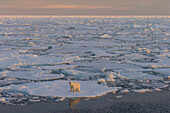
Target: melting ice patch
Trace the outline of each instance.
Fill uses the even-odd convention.
[[[11,91],[15,90],[16,91],[23,92],[27,93],[31,95],[45,96],[49,96],[66,97],[94,97],[103,95],[110,92],[115,92],[120,89],[122,88],[118,87],[109,87],[97,84],[97,82],[95,81],[76,81],[74,82],[78,82],[82,85],[81,86],[80,92],[70,92],[70,90],[69,81],[59,80],[57,81],[51,81],[35,83],[27,83],[19,85],[9,85],[11,86],[1,88],[1,90],[5,91],[6,90]]]

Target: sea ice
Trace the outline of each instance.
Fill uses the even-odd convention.
[[[44,72],[40,70],[35,70],[37,71],[33,70],[28,71],[22,70],[18,71],[6,71],[2,73],[0,73],[0,76],[13,78],[17,78],[31,80],[50,80],[62,78],[66,75],[60,74],[52,74],[45,72]]]
[[[120,77],[125,77],[127,79],[141,79],[154,80],[161,80],[162,78],[163,77],[159,76],[150,75],[146,73],[141,72],[131,71],[128,72],[124,71],[126,72],[121,72],[120,75]]]
[[[150,50],[146,48],[138,48],[138,51],[139,53],[150,54]]]
[[[156,63],[152,63],[150,62],[146,63],[142,63],[136,62],[131,64],[134,64],[138,66],[140,66],[146,68],[170,68],[170,62],[169,64],[170,60],[170,59],[160,59],[162,60]]]
[[[147,89],[136,89],[138,90],[133,90],[134,92],[141,93],[147,92],[151,92],[153,90]]]
[[[169,36],[169,17],[165,16],[157,17],[112,17],[108,16],[98,17],[57,17],[53,16],[43,17],[30,16],[32,17],[18,16],[14,16],[10,17],[6,16],[0,16],[0,83],[1,87],[3,86],[14,84],[20,84],[33,81],[41,82],[43,83],[29,83],[32,84],[39,84],[50,83],[41,81],[47,81],[60,79],[69,80],[95,80],[96,82],[100,78],[104,79],[107,72],[114,72],[113,75],[117,78],[109,77],[105,79],[113,81],[115,80],[114,84],[127,88],[130,91],[134,89],[141,89],[146,88],[150,89],[161,88],[161,90],[168,89],[170,74],[169,76],[170,58],[169,45],[170,41]],[[109,86],[111,82],[102,82],[98,84],[103,87],[107,85]],[[30,98],[30,100],[36,101],[36,99]],[[6,99],[7,94],[3,93]],[[40,90],[44,86],[39,86]],[[29,87],[25,86],[26,90]]]
[[[104,81],[106,80],[101,78],[96,81],[98,82],[106,82]]]
[[[153,72],[155,72],[165,76],[170,76],[170,68],[161,68],[159,69],[154,69]]]
[[[107,35],[109,34],[105,34],[99,37],[104,38],[111,38],[113,36]]]
[[[115,92],[120,89],[122,88],[118,87],[109,87],[97,84],[97,81],[75,81],[73,82],[78,82],[82,85],[81,86],[80,92],[70,92],[70,90],[69,81],[62,80],[58,80],[56,81],[39,82],[33,83],[28,83],[17,85],[11,85],[7,87],[2,87],[1,89],[4,91],[14,91],[23,92],[27,93],[31,95],[44,96],[49,96],[66,97],[70,98],[75,97],[94,97],[103,95],[110,92]]]
[[[113,79],[117,77],[113,75],[113,72],[108,72],[106,75],[106,76],[105,80],[110,82],[114,82],[115,80],[116,79]]]
[[[121,89],[121,93],[126,93],[131,92],[127,89],[123,89],[122,91]]]
[[[94,72],[92,72],[88,71],[90,72],[86,71],[81,71],[73,69],[65,69],[60,72],[64,74],[64,75],[68,75],[71,76],[69,77],[74,76],[74,78],[81,79],[85,79],[91,76],[99,75],[99,73]]]
[[[63,69],[74,68],[78,66],[74,65],[55,65],[53,66],[41,66],[42,69],[51,70],[56,70]]]

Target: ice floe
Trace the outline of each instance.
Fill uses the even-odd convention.
[[[107,35],[109,34],[105,34],[99,37],[104,38],[111,38],[113,36]]]
[[[53,66],[41,66],[42,69],[51,70],[56,70],[63,69],[74,68],[78,66],[74,65],[55,65]]]
[[[104,81],[106,80],[101,78],[96,81],[98,82],[106,82]]]
[[[134,92],[141,93],[147,92],[151,92],[153,90],[147,89],[136,89],[138,90],[133,90]]]
[[[50,80],[62,78],[66,75],[60,74],[51,74],[46,72],[40,71],[42,70],[37,70],[36,72],[32,70],[28,71],[22,70],[24,71],[6,71],[1,73],[0,71],[0,75],[3,77],[18,78],[30,80]]]
[[[121,89],[121,93],[126,93],[131,92],[127,89],[123,89],[122,91]]]
[[[138,52],[140,53],[149,54],[151,53],[149,49],[145,48],[138,48]]]
[[[155,72],[168,77],[169,75],[170,77],[170,68],[162,68],[158,69],[154,69],[153,72]]]
[[[139,63],[135,62],[137,63],[131,63],[145,68],[170,68],[170,63],[169,65],[170,59],[161,59],[161,61],[158,61],[156,64],[155,62],[153,63],[149,62],[147,63],[143,63],[137,62]]]
[[[125,77],[129,79],[141,79],[154,80],[155,79],[156,80],[160,80],[163,78],[161,76],[157,76],[146,74],[148,73],[138,72],[133,71],[131,72],[124,72],[120,73],[120,75]]]
[[[112,72],[108,72],[106,75],[106,76],[105,80],[110,82],[114,82],[116,80],[113,78],[116,78],[116,76],[114,76]]]
[[[71,92],[70,90],[69,81],[59,80],[57,81],[42,82],[34,83],[27,83],[19,85],[9,85],[11,86],[1,88],[1,90],[15,91],[28,93],[28,94],[32,95],[45,96],[49,96],[66,97],[94,97],[103,95],[110,92],[115,92],[122,88],[120,87],[109,87],[97,84],[97,82],[95,81],[75,81],[78,82],[82,85],[81,86],[80,92]]]

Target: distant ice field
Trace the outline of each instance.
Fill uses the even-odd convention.
[[[88,84],[86,88],[93,89],[86,93],[87,97],[96,95],[100,95],[108,92],[107,88],[110,87],[114,89],[117,87],[122,87],[116,90],[123,91],[133,91],[140,92],[157,90],[169,90],[170,78],[170,17],[166,16],[156,17],[158,16],[148,17],[102,17],[54,17],[56,16],[43,17],[29,16],[31,17],[17,16],[1,16],[0,19],[0,93],[0,102],[17,103],[18,99],[11,101],[11,96],[14,92],[15,97],[19,96],[17,90],[26,83],[27,90],[24,90],[30,95],[43,96],[41,95],[52,96],[57,96],[62,97],[62,94],[58,95],[54,93],[50,95],[48,88],[42,89],[47,83],[49,86],[53,84],[58,84],[62,82],[56,89],[63,92],[63,98],[69,90],[68,86],[63,91],[62,87],[65,87],[68,82],[76,80],[85,85]],[[101,86],[98,88],[91,88],[90,84],[96,84],[93,86]],[[38,87],[37,93],[32,93],[31,89],[36,90]],[[96,82],[101,79],[105,79],[105,82]],[[78,98],[85,94],[76,94]],[[70,93],[71,97],[76,97],[76,96]],[[39,94],[40,89],[44,94]],[[34,85],[37,88],[33,89]],[[54,90],[56,88],[50,88]],[[24,95],[23,98],[27,98]]]

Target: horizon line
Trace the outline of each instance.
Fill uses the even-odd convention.
[[[88,17],[86,16],[91,17],[115,17],[113,16],[118,17],[118,16],[121,17],[119,16],[126,17],[131,16],[136,17],[134,16],[138,17],[136,16],[140,17],[138,16],[145,17],[143,16],[148,17],[155,17],[153,16],[157,17],[155,16],[160,17],[164,17],[162,16],[170,17],[170,15],[157,15],[151,14],[153,15],[145,14],[141,14],[137,15],[139,14],[135,15],[137,14],[133,15],[125,15],[127,14],[123,15],[42,15],[44,14],[40,15],[36,15],[36,14],[31,15],[23,14],[25,15],[17,14],[6,14],[8,15],[4,14],[0,14],[0,17],[5,16],[27,16],[25,17],[33,16],[38,16],[47,17],[51,16],[56,17],[67,17],[65,16],[70,17],[76,16],[79,17]]]

